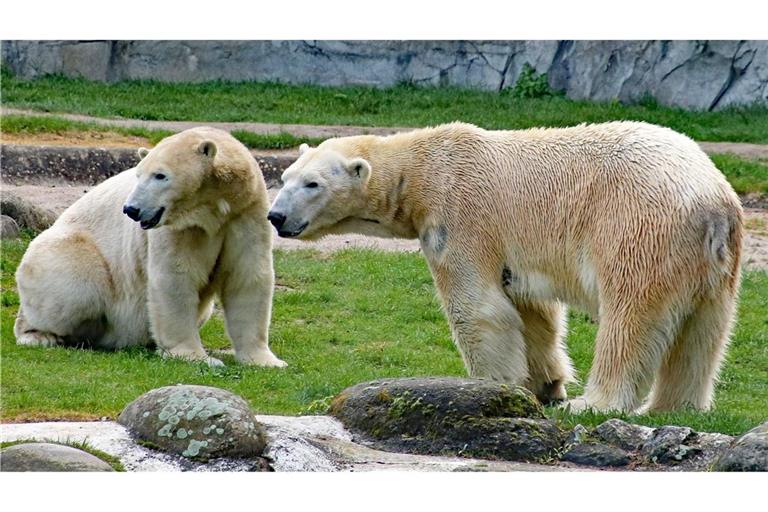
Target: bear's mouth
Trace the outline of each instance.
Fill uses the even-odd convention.
[[[147,220],[140,221],[140,226],[143,230],[147,230],[152,228],[156,226],[159,222],[166,208],[161,207],[153,217]]]
[[[305,222],[295,230],[283,230],[285,229],[278,230],[278,236],[285,238],[293,238],[299,236],[305,229],[308,226],[309,222]]]

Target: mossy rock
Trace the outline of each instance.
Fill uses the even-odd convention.
[[[204,460],[221,457],[244,458],[260,456],[266,445],[266,434],[264,428],[256,419],[247,402],[242,398],[226,390],[206,386],[180,385],[159,388],[149,391],[126,406],[118,418],[118,422],[125,426],[144,446],[151,446],[195,460]]]
[[[359,384],[344,390],[331,403],[330,412],[361,438],[380,448],[415,453],[464,455],[509,460],[536,460],[545,458],[561,445],[563,434],[553,422],[545,419],[542,406],[528,390],[488,380],[453,378],[407,378],[381,380]]]

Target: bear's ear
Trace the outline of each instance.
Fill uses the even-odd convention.
[[[354,177],[358,177],[365,185],[370,177],[371,171],[371,166],[365,159],[361,158],[355,158],[347,161],[347,169],[350,174]]]
[[[308,149],[310,149],[309,145],[306,143],[302,143],[299,147],[299,156],[303,155]]]
[[[199,144],[198,148],[198,152],[212,159],[216,154],[217,148],[214,142],[206,140]]]
[[[148,148],[140,147],[137,152],[139,158],[142,159],[146,157],[149,152]]]

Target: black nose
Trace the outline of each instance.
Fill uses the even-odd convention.
[[[127,215],[128,217],[134,221],[138,221],[140,217],[140,209],[132,206],[125,205],[123,208],[123,213]]]
[[[279,230],[283,225],[285,223],[286,217],[285,215],[277,212],[269,211],[267,219],[272,223],[275,228]]]

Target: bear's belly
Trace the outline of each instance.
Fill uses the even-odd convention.
[[[518,269],[512,269],[508,267],[504,267],[502,274],[502,285],[505,292],[512,300],[538,300],[542,301],[559,299],[562,294],[558,293],[558,288],[550,276],[540,272],[532,271],[522,271]]]

